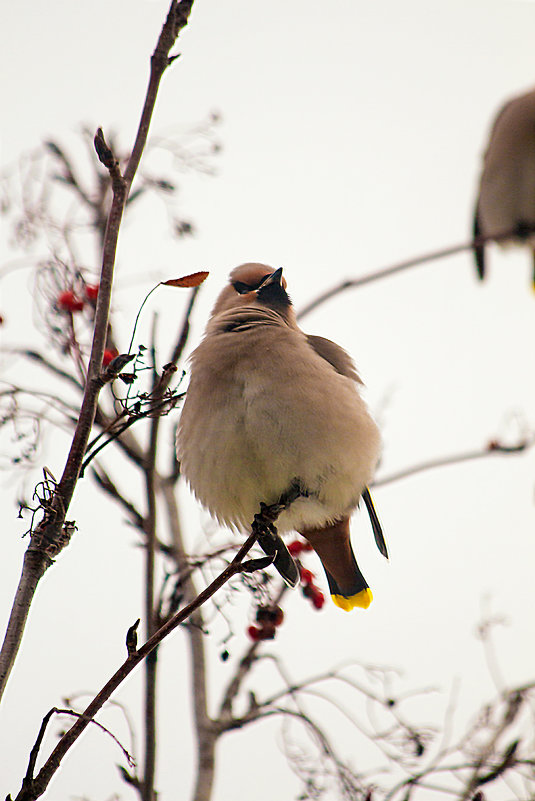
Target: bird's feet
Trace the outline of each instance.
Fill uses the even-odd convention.
[[[260,502],[260,512],[255,515],[252,527],[253,533],[257,534],[257,541],[266,554],[273,557],[273,565],[287,584],[292,588],[296,586],[299,580],[299,573],[296,565],[284,542],[278,533],[274,523],[282,512],[295,500],[308,494],[297,478],[292,484],[287,492],[282,495],[277,503],[269,505]]]
[[[261,512],[255,515],[252,528],[257,537],[257,542],[266,554],[273,557],[273,565],[286,583],[292,588],[296,586],[299,580],[299,575],[297,567],[282,538],[279,535],[275,526],[270,519],[270,508],[264,504],[261,504]],[[266,509],[269,516],[263,515]]]

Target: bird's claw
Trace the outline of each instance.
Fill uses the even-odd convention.
[[[271,509],[274,507],[268,507],[264,504],[261,504],[261,512],[255,515],[253,525],[253,530],[256,534],[258,543],[262,549],[272,559],[268,564],[272,563],[283,579],[290,587],[295,587],[299,580],[299,573],[296,565],[282,538],[280,537],[274,524],[264,513],[265,509]]]
[[[242,563],[241,568],[242,572],[252,573],[256,571],[265,569],[274,563],[276,556],[276,552],[270,555],[258,558],[248,560]]]

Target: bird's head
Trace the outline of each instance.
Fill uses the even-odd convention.
[[[282,274],[282,268],[275,270],[271,267],[260,263],[246,263],[237,267],[230,273],[228,285],[220,293],[213,310],[213,316],[225,311],[258,306],[273,310],[286,320],[293,319],[293,313],[292,304],[286,290],[286,281]]]

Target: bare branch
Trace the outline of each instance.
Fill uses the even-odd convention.
[[[512,445],[506,445],[493,440],[481,449],[434,459],[411,466],[395,473],[374,479],[372,487],[381,487],[428,470],[467,462],[489,457],[495,455],[513,455],[521,453],[529,449],[535,445],[535,438],[532,434],[531,438],[525,438]]]
[[[21,355],[37,363],[54,375],[66,381],[79,390],[83,390],[83,385],[75,376],[56,365],[40,353],[32,349],[18,348],[8,348],[7,351],[12,353]]]
[[[137,651],[133,651],[103,687],[69,730],[63,736],[35,778],[23,785],[19,793],[16,797],[16,801],[34,801],[44,793],[51,779],[58,769],[64,756],[112,694],[131,672],[175,629],[207,601],[233,576],[241,572],[243,560],[256,540],[256,534],[251,534],[241,547],[232,561],[210,585],[191,602],[160,628]]]
[[[194,0],[172,0],[170,6],[167,18],[160,34],[156,47],[152,56],[149,83],[147,90],[145,102],[140,121],[133,150],[124,174],[125,181],[130,186],[136,173],[146,142],[152,115],[155,105],[160,82],[165,71],[173,59],[169,54],[183,28],[187,25],[192,6]]]
[[[33,534],[25,556],[21,575],[0,656],[0,698],[4,690],[19,649],[30,606],[40,579],[51,565],[55,556],[65,547],[64,522],[79,476],[91,429],[96,416],[99,394],[103,384],[100,374],[107,334],[115,259],[119,230],[129,191],[138,167],[146,140],[161,78],[170,61],[169,52],[182,28],[187,24],[193,0],[172,1],[151,61],[151,75],[134,147],[123,177],[116,160],[101,135],[97,135],[98,147],[104,155],[111,176],[113,195],[102,248],[102,266],[95,314],[93,339],[85,389],[78,422],[62,476],[52,505]]]
[[[144,518],[131,501],[128,501],[123,494],[119,491],[107,472],[100,466],[93,466],[91,471],[94,478],[98,485],[124,508],[129,515],[133,524],[138,528],[143,530],[144,522]]]
[[[298,319],[302,318],[327,301],[347,290],[363,286],[417,266],[433,262],[463,252],[470,251],[490,242],[499,242],[508,240],[518,234],[517,230],[509,230],[500,234],[489,236],[479,236],[470,241],[451,246],[408,259],[354,279],[348,279],[322,293],[303,307],[297,314]]]
[[[203,622],[202,610],[198,608],[191,617],[191,624],[185,628],[191,655],[191,693],[198,754],[195,786],[193,795],[194,801],[209,798],[213,784],[215,765],[215,746],[216,740],[214,728],[208,714],[206,663],[206,658],[204,649]],[[198,594],[185,550],[178,510],[173,478],[161,481],[161,489],[167,514],[167,518],[172,540],[172,547],[177,565],[180,571],[180,588],[183,593],[184,602],[188,603]]]

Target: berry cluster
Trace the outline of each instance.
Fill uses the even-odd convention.
[[[321,610],[325,602],[325,597],[321,590],[314,583],[315,574],[310,571],[299,564],[300,579],[302,587],[302,592],[304,596],[310,600],[315,609]],[[293,557],[298,557],[301,553],[313,550],[312,546],[308,542],[300,540],[295,540],[288,544],[288,549]]]
[[[83,288],[83,293],[84,297],[82,297],[73,290],[65,290],[59,293],[56,300],[56,308],[60,311],[72,314],[84,311],[86,303],[95,308],[99,292],[99,285],[85,284]],[[104,351],[102,365],[106,368],[119,354],[115,348],[109,348]]]
[[[65,290],[60,293],[56,300],[56,305],[59,310],[64,312],[75,313],[83,311],[86,302],[94,306],[98,297],[99,286],[86,284],[84,288],[84,294],[85,298],[80,297],[72,290]]]
[[[56,302],[57,308],[61,311],[73,313],[80,312],[84,309],[84,301],[77,296],[72,290],[65,290],[59,294]]]
[[[315,609],[321,610],[325,602],[325,597],[322,591],[314,583],[315,574],[309,570],[300,566],[300,579],[302,587],[302,592],[304,596],[310,600]]]
[[[296,559],[298,567],[302,592],[304,597],[310,600],[315,609],[320,610],[324,606],[325,600],[324,594],[314,582],[315,574],[302,566],[299,558],[302,553],[314,550],[308,542],[296,539],[288,544],[288,552]],[[256,615],[256,623],[249,626],[246,633],[253,642],[274,639],[277,627],[282,624],[284,617],[283,611],[277,604],[268,606],[259,606]]]
[[[276,605],[271,606],[262,606],[257,609],[256,618],[258,625],[252,625],[248,627],[247,632],[251,640],[255,642],[262,640],[274,639],[276,632],[276,628],[282,624],[284,617],[283,609]]]

